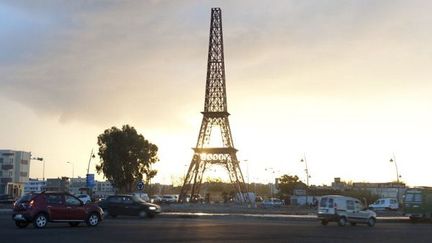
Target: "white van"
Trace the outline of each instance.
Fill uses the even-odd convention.
[[[372,204],[369,205],[369,208],[373,210],[396,210],[399,208],[399,204],[396,198],[382,198],[380,199],[379,199]]]
[[[344,196],[336,195],[325,195],[327,196],[322,196],[319,202],[318,213],[318,218],[321,222],[322,225],[326,225],[330,222],[337,222],[339,226],[344,226],[348,223],[354,226],[358,223],[364,223],[371,227],[375,226],[376,220],[376,213],[369,209],[365,209],[359,199]]]

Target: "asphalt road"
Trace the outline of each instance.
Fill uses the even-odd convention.
[[[207,217],[185,218],[161,216],[154,219],[142,219],[130,217],[121,217],[114,219],[107,219],[94,229],[84,225],[74,228],[65,223],[50,224],[44,229],[34,229],[31,225],[24,229],[17,229],[9,215],[0,215],[0,242],[24,242],[28,243],[49,242],[65,243],[70,242],[181,242],[203,242],[207,241],[218,242],[356,242],[432,242],[432,224],[428,223],[419,224],[401,223],[382,223],[378,222],[374,228],[363,225],[340,227],[333,223],[326,226],[321,226],[318,221],[265,219],[238,217]]]

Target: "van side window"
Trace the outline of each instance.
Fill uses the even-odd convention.
[[[350,200],[347,200],[347,210],[354,210],[354,201]]]
[[[355,209],[358,210],[362,210],[363,206],[361,205],[363,204],[358,201],[355,201]]]
[[[328,201],[328,208],[333,208],[333,198],[329,198]]]
[[[320,207],[327,207],[327,199],[328,198],[324,197],[322,199],[321,197],[320,203]]]

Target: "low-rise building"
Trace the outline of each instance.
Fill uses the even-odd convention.
[[[378,183],[360,182],[356,182],[354,183],[353,184],[353,189],[356,190],[366,190],[380,197],[381,198],[397,198],[400,202],[407,188],[405,184],[401,182],[392,182]]]
[[[77,178],[72,178],[70,179],[69,192],[72,194],[76,195],[81,194],[81,193],[86,186],[86,178],[83,178],[79,177]]]
[[[93,189],[93,196],[97,198],[105,198],[110,195],[114,195],[116,191],[111,182],[107,181],[96,181],[96,184],[94,188]]]
[[[29,181],[25,182],[24,185],[24,193],[37,192],[41,192],[45,190],[46,186],[46,181],[35,179],[31,179],[30,177]]]
[[[67,177],[62,177],[60,178],[50,178],[46,180],[46,188],[44,188],[48,191],[63,191],[68,192],[69,190],[69,183],[70,185],[69,178]]]
[[[6,194],[12,187],[12,191],[18,185],[20,185],[28,181],[29,177],[30,161],[31,157],[31,153],[29,152],[10,150],[0,150],[0,194]],[[8,183],[16,186],[9,186],[9,190],[7,187]]]

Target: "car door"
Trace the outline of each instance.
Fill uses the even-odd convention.
[[[355,206],[357,221],[360,222],[367,222],[369,218],[370,214],[370,211],[366,210],[361,202],[356,200],[355,202]]]
[[[50,193],[45,195],[46,200],[47,204],[47,209],[49,216],[50,220],[54,221],[59,220],[65,220],[67,217],[67,210],[65,205],[64,200],[63,194],[54,194]]]
[[[355,209],[355,204],[354,200],[346,200],[346,214],[348,218],[349,221],[354,222],[358,221],[357,213]]]
[[[123,214],[122,205],[122,197],[118,196],[112,196],[107,199],[107,207],[108,213],[114,216],[115,215],[121,215]]]
[[[138,214],[139,206],[133,201],[132,197],[124,196],[126,197],[122,197],[122,210],[124,215],[130,215],[128,216],[136,215]]]
[[[85,220],[86,218],[86,213],[84,205],[79,199],[71,195],[65,195],[65,203],[67,211],[67,220],[73,220],[71,221],[80,220]]]

